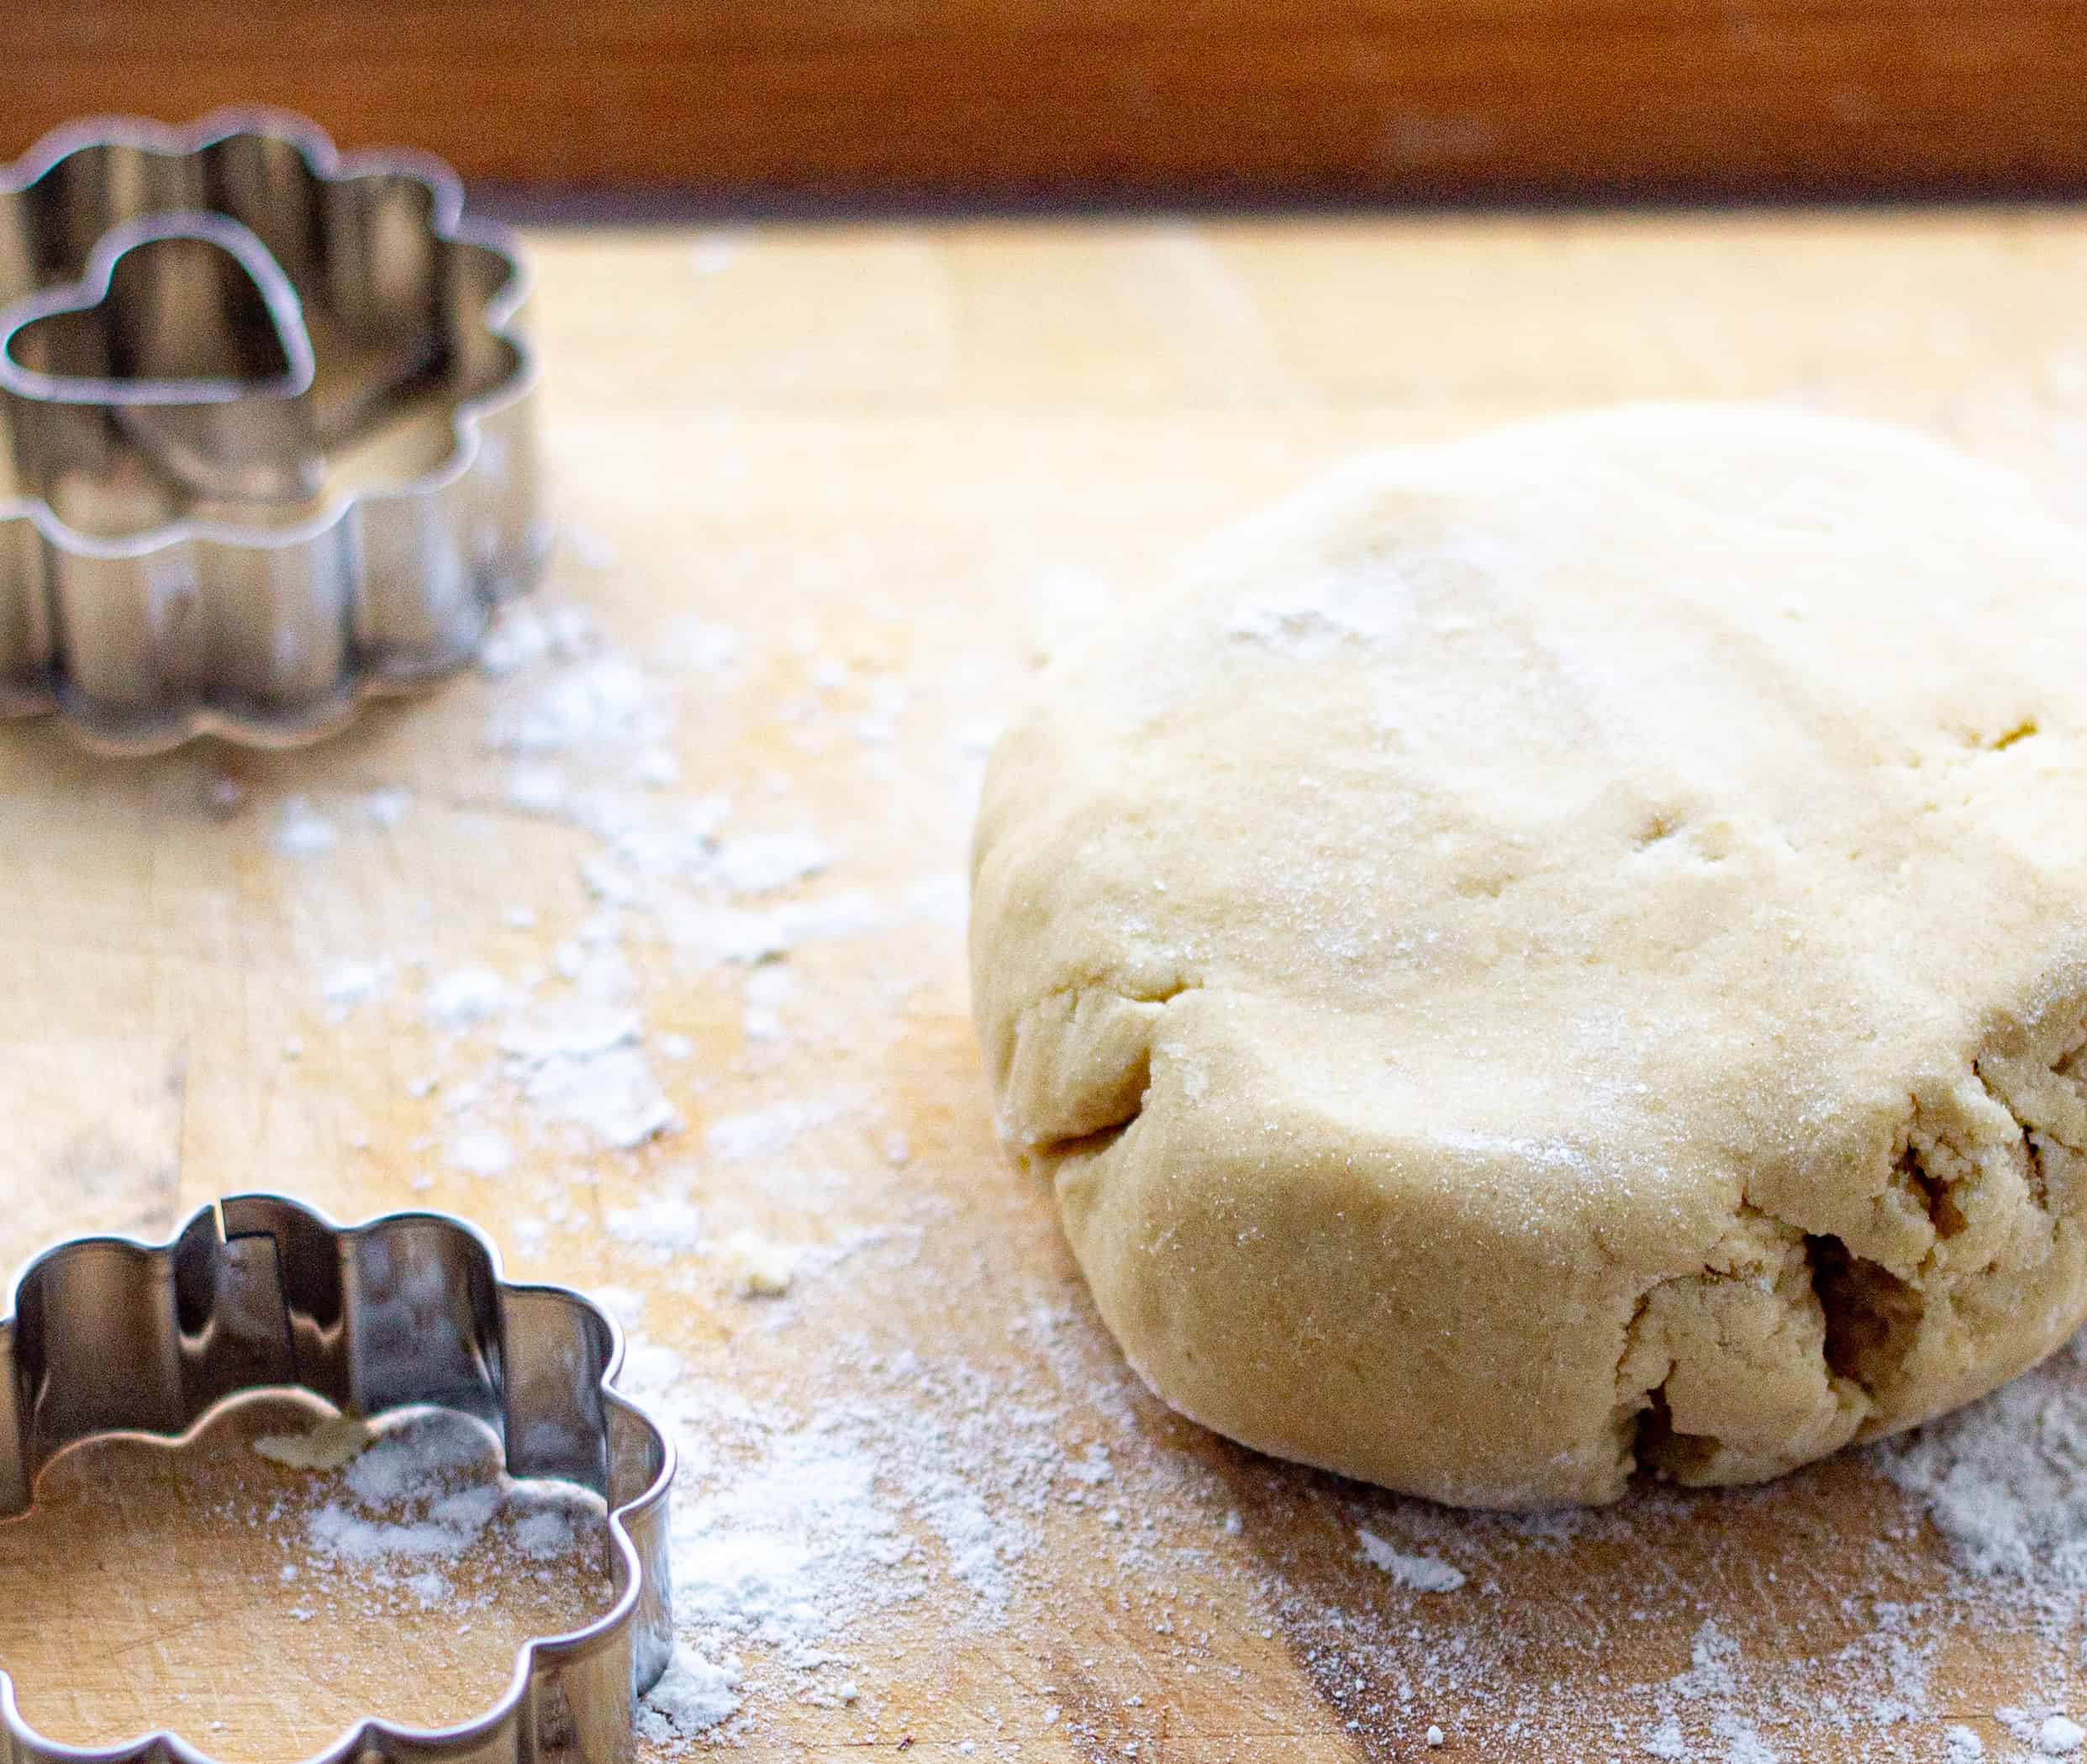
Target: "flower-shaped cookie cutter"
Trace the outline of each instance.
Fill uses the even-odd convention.
[[[535,365],[519,332],[527,278],[508,234],[464,217],[461,184],[439,161],[403,151],[343,155],[309,123],[270,113],[239,110],[179,129],[123,118],[65,127],[0,172],[0,715],[60,711],[89,745],[108,751],[153,751],[206,733],[251,744],[287,745],[337,729],[365,697],[423,687],[472,659],[493,603],[532,581],[545,553],[531,416]]]
[[[512,1475],[561,1479],[593,1491],[606,1503],[614,1600],[606,1613],[577,1630],[528,1641],[503,1694],[482,1716],[448,1727],[420,1730],[370,1719],[340,1735],[309,1764],[630,1764],[636,1698],[663,1673],[672,1654],[666,1500],[675,1468],[672,1443],[646,1413],[612,1388],[623,1345],[613,1319],[570,1289],[503,1282],[496,1249],[468,1224],[440,1213],[399,1213],[347,1228],[287,1198],[255,1193],[202,1208],[164,1245],[113,1235],[75,1238],[44,1252],[17,1276],[0,1332],[0,1522],[28,1511],[40,1471],[81,1440],[113,1434],[180,1438],[229,1398],[252,1390],[300,1388],[363,1417],[432,1404],[476,1418],[499,1438]],[[41,1736],[21,1714],[13,1682],[0,1671],[0,1756],[20,1764],[209,1764],[204,1754],[165,1730],[101,1748],[61,1745]]]

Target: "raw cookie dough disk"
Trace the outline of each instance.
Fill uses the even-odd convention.
[[[1615,1498],[1635,1466],[1698,1484],[1758,1479],[1968,1400],[2058,1345],[2087,1311],[2081,1222],[2087,1025],[2087,546],[2009,480],[1915,435],[1790,411],[1639,406],[1372,456],[1204,549],[1181,578],[1049,670],[1041,703],[997,748],[986,782],[974,856],[974,1003],[1009,1150],[1055,1182],[1067,1231],[1103,1315],[1146,1380],[1183,1412],[1254,1446],[1449,1502],[1514,1507]]]

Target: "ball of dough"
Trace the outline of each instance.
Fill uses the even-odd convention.
[[[1369,456],[1220,540],[1046,672],[1041,700],[993,753],[976,832],[972,946],[975,1012],[1011,1154],[1053,1182],[1065,1228],[1102,1315],[1141,1376],[1183,1414],[1257,1448],[1451,1503],[1514,1508],[1614,1499],[1636,1470],[1698,1485],[1755,1481],[1967,1402],[2060,1345],[2087,1309],[2087,545],[2005,477],[1914,434],[1792,411],[1630,406]]]

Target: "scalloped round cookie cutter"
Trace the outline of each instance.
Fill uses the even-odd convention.
[[[38,1473],[62,1452],[90,1439],[114,1435],[182,1438],[228,1399],[250,1391],[302,1389],[359,1417],[431,1405],[472,1417],[495,1433],[512,1476],[554,1478],[591,1490],[606,1503],[614,1600],[606,1613],[578,1630],[526,1642],[508,1687],[486,1714],[451,1726],[419,1730],[371,1718],[342,1734],[307,1764],[630,1764],[636,1698],[659,1680],[672,1656],[667,1500],[676,1464],[672,1440],[643,1409],[613,1389],[623,1343],[613,1319],[573,1290],[504,1282],[496,1248],[469,1224],[442,1213],[398,1213],[342,1227],[293,1198],[251,1193],[203,1207],[161,1245],[112,1235],[74,1238],[43,1252],[15,1278],[0,1331],[0,1523],[29,1511]],[[40,1735],[20,1712],[13,1681],[0,1671],[0,1716],[12,1764],[211,1764],[208,1756],[165,1729],[101,1748],[58,1744]]]
[[[205,734],[251,745],[293,745],[342,727],[365,698],[424,688],[472,660],[493,605],[534,581],[549,545],[540,505],[532,406],[536,368],[520,329],[528,276],[509,234],[465,216],[461,183],[440,161],[406,150],[343,154],[312,124],[268,111],[234,110],[177,129],[124,118],[62,127],[0,173],[0,716],[59,713],[90,747],[112,753],[157,751]]]

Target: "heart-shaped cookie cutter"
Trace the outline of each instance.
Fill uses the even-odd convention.
[[[0,1329],[0,1522],[28,1511],[40,1470],[79,1442],[113,1434],[179,1439],[229,1398],[251,1390],[302,1389],[361,1417],[431,1405],[472,1416],[501,1440],[510,1474],[571,1482],[600,1496],[608,1511],[613,1603],[582,1629],[527,1642],[507,1688],[490,1709],[463,1724],[426,1730],[369,1719],[340,1736],[308,1764],[630,1764],[636,1698],[661,1676],[672,1656],[667,1503],[676,1462],[672,1440],[644,1410],[613,1388],[623,1345],[612,1319],[571,1289],[504,1282],[495,1247],[463,1220],[437,1213],[400,1213],[344,1227],[288,1197],[251,1193],[202,1208],[165,1244],[113,1235],[75,1238],[44,1252],[17,1276]],[[22,1715],[12,1681],[0,1671],[0,1755],[17,1764],[210,1764],[206,1756],[169,1730],[105,1746],[75,1746],[47,1740]]]
[[[494,603],[531,582],[548,545],[539,505],[531,407],[535,369],[519,331],[526,276],[507,234],[464,217],[461,185],[440,161],[398,151],[342,155],[310,124],[271,113],[236,110],[178,129],[129,118],[84,123],[56,131],[0,176],[0,716],[59,711],[92,746],[125,753],[165,748],[204,733],[256,745],[291,745],[339,728],[363,698],[422,687],[470,661]]]
[[[298,295],[279,265],[250,229],[221,214],[148,214],[113,228],[97,242],[81,283],[27,298],[0,317],[0,392],[94,415],[107,410],[168,477],[198,496],[232,501],[306,500],[323,487],[319,431],[310,407],[316,365]],[[118,270],[150,257],[163,266],[147,282],[161,292],[134,307],[115,301]],[[262,323],[244,316],[209,269],[232,265],[254,293]],[[277,358],[261,374],[242,374],[239,356],[250,354],[259,333]],[[169,246],[200,247],[210,255],[169,261]]]

